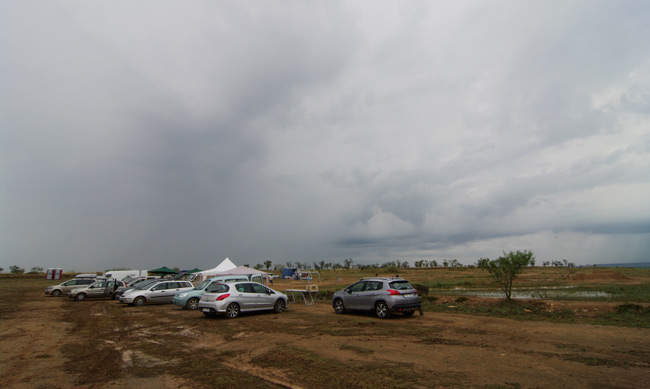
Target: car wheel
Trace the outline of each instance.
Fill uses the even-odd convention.
[[[286,305],[284,300],[283,299],[279,299],[275,302],[274,307],[274,312],[279,313],[285,310]]]
[[[113,294],[112,295],[112,299],[116,300],[118,299],[118,295],[119,294],[115,293]]]
[[[413,310],[409,311],[405,311],[403,312],[403,316],[408,317],[410,317],[414,315],[415,311]]]
[[[334,303],[334,307],[335,313],[340,314],[344,313],[345,311],[345,307],[343,302],[341,299],[337,299]]]
[[[137,306],[143,306],[145,303],[145,298],[143,297],[137,297],[133,302],[134,305]]]
[[[240,312],[240,308],[238,304],[236,303],[232,303],[227,306],[226,311],[226,317],[229,318],[236,318],[238,317]]]
[[[84,293],[79,293],[75,296],[75,300],[78,301],[84,301],[86,298],[86,294]]]
[[[57,297],[61,296],[61,291],[59,290],[54,290],[51,294],[53,297]]]
[[[197,298],[191,298],[187,301],[186,306],[186,308],[189,310],[196,310],[198,309],[199,299]]]
[[[378,302],[375,307],[375,313],[378,318],[382,319],[387,318],[390,314],[387,304],[384,302]]]

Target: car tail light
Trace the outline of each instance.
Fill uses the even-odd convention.
[[[390,294],[391,295],[400,295],[400,292],[396,290],[389,289],[387,290]]]
[[[414,290],[414,295],[417,295],[418,293],[418,291],[416,290]]]
[[[229,295],[231,294],[224,294],[220,295],[217,299],[216,297],[216,301],[220,301],[225,299],[231,296]]]

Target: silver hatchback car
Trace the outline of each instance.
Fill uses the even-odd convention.
[[[288,302],[287,296],[285,294],[267,287],[259,283],[247,281],[238,281],[240,282],[222,283],[212,283],[201,297],[198,308],[204,315],[209,317],[224,313],[227,318],[235,318],[239,316],[240,312],[245,312],[267,310],[271,310],[277,313],[281,312],[286,309]]]
[[[385,318],[389,316],[393,313],[400,313],[405,316],[412,316],[417,310],[422,314],[421,307],[417,290],[410,285],[407,280],[397,277],[371,277],[361,279],[357,282],[349,286],[345,289],[337,292],[333,295],[332,304],[334,309],[337,314],[341,314],[349,310],[360,310],[373,311],[378,318]]]

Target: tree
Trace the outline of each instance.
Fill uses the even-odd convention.
[[[507,299],[510,300],[511,298],[512,285],[514,280],[523,270],[527,266],[534,260],[533,252],[527,250],[521,251],[517,250],[516,252],[510,252],[506,254],[504,250],[503,256],[491,261],[487,258],[480,258],[477,265],[483,269],[488,271],[499,287],[504,292]]]
[[[264,265],[267,271],[269,270],[269,269],[272,265],[272,261],[268,260],[266,261],[264,261]]]
[[[32,267],[29,273],[32,274],[36,274],[44,272],[42,267]]]
[[[20,268],[19,266],[13,265],[11,266],[10,267],[10,272],[13,274],[20,274],[24,273],[24,268]]]
[[[346,269],[350,269],[353,262],[353,259],[351,258],[347,259],[345,259],[344,262],[344,266]]]
[[[4,268],[0,267],[0,273],[4,271]]]

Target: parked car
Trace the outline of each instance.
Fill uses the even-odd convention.
[[[119,287],[124,286],[124,282],[112,279],[111,279],[109,280],[99,280],[88,286],[73,289],[68,292],[68,297],[77,301],[82,301],[91,298],[98,298],[111,297]]]
[[[224,283],[238,281],[248,281],[248,277],[241,275],[232,275],[230,276],[220,276],[211,278],[202,282],[192,290],[179,293],[174,296],[173,300],[173,304],[177,305],[190,310],[194,310],[198,309],[199,300],[211,283],[220,282]]]
[[[72,289],[86,286],[91,284],[95,282],[96,275],[91,275],[81,275],[57,285],[47,287],[45,290],[45,295],[50,295],[54,297],[58,297],[65,294],[69,293]]]
[[[133,279],[130,285],[127,281],[126,286],[118,288],[118,289],[113,295],[113,299],[119,299],[121,295],[122,295],[126,292],[136,289],[141,289],[145,287],[161,280],[160,278],[154,277],[145,277],[147,278]]]
[[[422,313],[417,290],[410,285],[407,280],[397,277],[372,277],[370,278],[364,278],[342,290],[333,294],[332,305],[337,314],[341,314],[349,310],[360,310],[373,311],[378,318],[385,318],[389,316],[393,313],[400,313],[405,316],[412,316],[417,309]]]
[[[236,318],[242,312],[269,310],[279,313],[286,309],[288,302],[287,296],[285,294],[267,287],[259,283],[253,282],[239,281],[241,282],[221,283],[212,283],[201,297],[199,304],[199,310],[207,317],[223,314],[228,318]]]
[[[171,303],[175,294],[182,292],[192,290],[194,286],[191,282],[179,280],[174,281],[164,280],[158,280],[156,282],[149,284],[142,288],[138,288],[124,293],[119,298],[120,302],[140,306],[147,304],[152,304]]]

